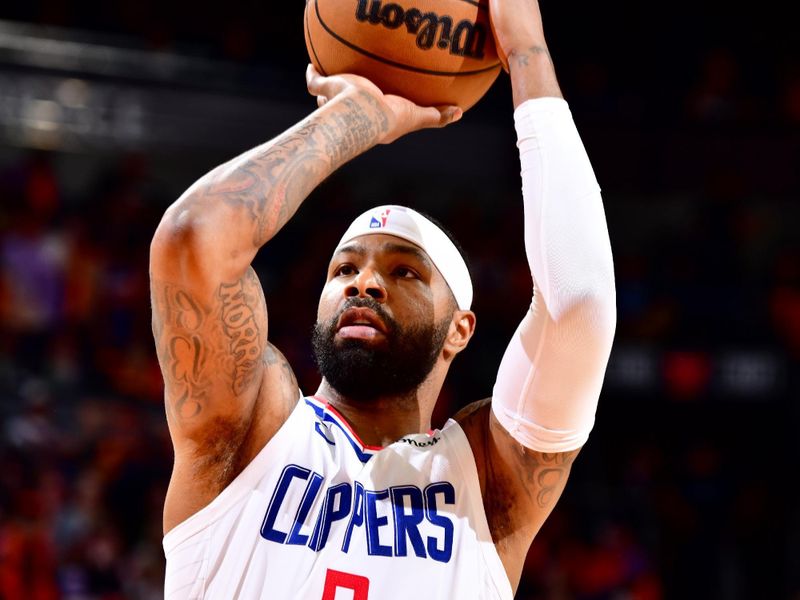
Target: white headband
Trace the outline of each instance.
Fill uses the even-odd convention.
[[[337,248],[359,236],[374,234],[385,234],[392,235],[413,243],[425,251],[441,274],[450,288],[460,309],[466,310],[470,308],[473,296],[472,284],[467,266],[455,245],[441,229],[421,214],[409,208],[392,205],[386,205],[373,208],[358,216],[351,224],[339,242]]]

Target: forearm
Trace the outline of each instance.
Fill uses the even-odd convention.
[[[535,297],[530,311],[515,334],[503,359],[495,386],[493,409],[499,421],[524,445],[542,452],[558,452],[576,449],[585,442],[593,423],[595,410],[613,338],[616,315],[612,256],[599,187],[566,103],[557,98],[540,98],[527,103],[515,112],[522,167],[526,249],[535,289]]]
[[[537,98],[548,97],[563,98],[557,79],[551,56],[542,36],[541,40],[532,38],[528,44],[512,52],[509,56],[509,71],[512,84],[512,95],[515,109],[527,100]]]
[[[278,137],[249,151],[214,169],[193,184],[167,212],[159,229],[165,239],[185,244],[187,251],[202,253],[204,264],[220,262],[225,271],[244,272],[259,248],[268,241],[283,227],[314,188],[341,165],[375,145],[387,128],[387,118],[374,98],[362,91],[356,90],[336,98]]]
[[[528,99],[544,97],[563,97],[556,76],[554,67],[545,38],[539,6],[537,0],[491,0],[490,6],[499,44],[507,61],[507,67],[511,78],[514,107],[516,108]]]
[[[600,188],[566,102],[562,99],[542,98],[529,101],[515,113],[521,164],[526,253],[537,292],[555,319],[570,312],[576,304],[593,299],[605,299],[614,292],[612,255]]]

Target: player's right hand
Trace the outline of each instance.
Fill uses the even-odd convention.
[[[306,73],[306,80],[309,93],[317,98],[318,106],[322,106],[339,96],[350,94],[361,97],[361,101],[372,105],[377,109],[376,118],[386,118],[386,125],[379,143],[390,143],[408,133],[422,129],[443,127],[460,119],[463,112],[458,106],[436,107],[422,107],[400,96],[383,94],[378,87],[366,78],[350,74],[342,74],[330,76],[324,76],[317,72],[313,65],[309,64]]]

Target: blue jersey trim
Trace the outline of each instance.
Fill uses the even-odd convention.
[[[355,452],[356,455],[362,463],[367,463],[376,451],[365,447],[354,435],[347,425],[342,423],[340,419],[329,411],[325,407],[318,404],[319,401],[315,401],[309,398],[305,398],[306,404],[312,408],[319,419],[323,422],[337,426],[343,433]],[[327,443],[331,442],[326,438]],[[317,430],[321,435],[323,434]]]

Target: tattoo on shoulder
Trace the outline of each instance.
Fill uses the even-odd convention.
[[[299,385],[293,370],[285,356],[276,348],[272,344],[268,344],[265,353],[265,363],[268,367],[272,367],[276,366],[280,368],[280,378],[282,391],[286,392],[284,400],[288,406],[293,406],[298,399]]]

